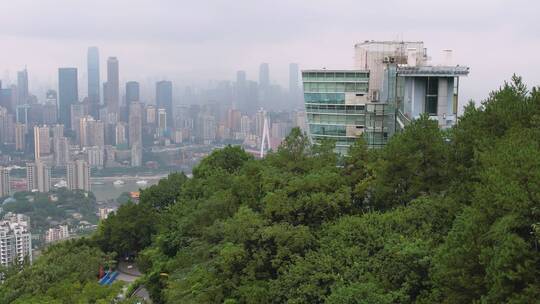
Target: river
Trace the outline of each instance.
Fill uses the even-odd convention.
[[[130,179],[116,178],[122,180],[126,183],[122,185],[114,185],[112,180],[107,180],[95,178],[92,178],[91,190],[94,194],[98,202],[99,201],[105,201],[111,199],[115,199],[119,197],[123,192],[139,191],[139,189],[143,189],[152,185],[157,184],[160,178],[144,178],[148,183],[145,185],[138,185],[135,179]],[[95,182],[104,183],[102,184],[96,184]]]

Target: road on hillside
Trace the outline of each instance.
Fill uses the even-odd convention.
[[[117,270],[119,273],[117,280],[130,283],[134,282],[138,278],[142,276],[141,272],[137,268],[134,263],[130,262],[120,261],[118,265]],[[152,303],[150,298],[149,293],[143,285],[140,285],[130,297],[136,297],[142,299],[147,303]]]

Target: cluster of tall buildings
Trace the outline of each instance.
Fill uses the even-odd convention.
[[[26,261],[32,262],[32,237],[30,231],[30,220],[28,216],[20,214],[7,213],[1,221],[0,219],[0,266],[9,266],[15,264],[21,264]]]
[[[205,89],[186,88],[180,102],[174,102],[173,82],[166,80],[156,81],[154,98],[142,99],[140,82],[134,81],[120,82],[121,63],[117,57],[109,57],[106,61],[106,77],[102,84],[99,51],[96,47],[89,47],[87,55],[87,96],[80,97],[79,70],[74,67],[63,67],[58,69],[58,90],[48,90],[44,100],[40,100],[28,91],[28,73],[26,69],[18,73],[17,84],[4,88],[0,85],[0,144],[24,155],[33,154],[35,158],[28,165],[28,189],[48,190],[51,169],[71,166],[79,160],[84,160],[89,168],[120,167],[143,167],[143,149],[150,146],[189,145],[231,143],[242,144],[249,148],[257,148],[261,141],[263,116],[268,118],[270,137],[273,143],[279,143],[292,127],[299,126],[305,128],[305,112],[295,109],[301,106],[300,78],[298,65],[293,63],[289,67],[289,86],[287,90],[272,82],[269,63],[262,63],[259,68],[258,81],[248,79],[246,71],[237,71],[236,80],[215,82]]]

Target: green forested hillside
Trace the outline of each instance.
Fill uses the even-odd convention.
[[[140,268],[145,274],[143,282],[156,303],[536,303],[540,296],[540,126],[540,92],[536,89],[527,90],[519,78],[514,77],[478,107],[468,106],[456,127],[447,131],[439,130],[436,122],[426,117],[416,120],[381,150],[367,150],[362,138],[351,149],[348,157],[340,158],[334,154],[332,142],[312,147],[306,136],[295,128],[279,149],[262,160],[255,160],[238,147],[228,147],[214,152],[195,169],[191,179],[177,173],[142,192],[140,204],[124,204],[116,214],[103,222],[93,239],[81,242],[80,246],[94,246],[98,252],[115,252],[118,256],[135,255]],[[39,288],[26,289],[16,284],[42,263],[10,277],[0,289],[0,295],[51,295]]]

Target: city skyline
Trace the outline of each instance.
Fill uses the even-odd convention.
[[[434,61],[443,49],[455,49],[456,61],[469,62],[474,73],[462,87],[464,100],[474,98],[477,102],[486,97],[486,92],[498,85],[497,74],[509,77],[514,73],[521,75],[532,84],[540,82],[540,76],[532,67],[538,64],[540,58],[523,56],[505,60],[512,51],[524,48],[532,53],[540,52],[540,45],[535,35],[539,27],[532,14],[538,4],[526,2],[507,8],[502,1],[455,2],[452,7],[437,11],[437,22],[433,22],[433,15],[416,8],[427,5],[428,1],[415,1],[410,4],[395,2],[384,2],[358,5],[350,1],[341,1],[343,5],[324,6],[310,5],[300,1],[277,4],[264,1],[254,4],[241,1],[228,6],[218,1],[212,5],[202,3],[185,5],[171,1],[143,1],[129,10],[131,18],[116,26],[112,26],[125,12],[126,1],[110,3],[103,1],[81,4],[58,0],[41,2],[37,6],[30,1],[7,2],[0,5],[6,16],[0,20],[0,35],[7,46],[0,50],[0,78],[5,78],[8,69],[11,83],[16,79],[16,72],[28,67],[30,91],[45,86],[54,87],[55,80],[54,69],[59,66],[74,66],[79,68],[80,81],[87,79],[84,55],[88,46],[99,46],[101,59],[101,80],[105,71],[103,60],[110,56],[117,56],[122,63],[120,81],[138,80],[146,92],[143,82],[154,82],[165,79],[171,80],[179,86],[190,85],[205,85],[210,80],[232,80],[236,70],[246,70],[249,79],[257,80],[259,63],[266,62],[270,64],[273,81],[285,86],[287,82],[287,64],[297,61],[302,69],[321,68],[320,63],[325,62],[331,69],[351,67],[351,45],[368,39],[385,40],[423,40],[432,51]],[[24,20],[36,18],[45,14],[52,21],[39,27],[29,26]],[[331,27],[321,27],[318,20],[333,20]],[[365,24],[378,24],[359,27],[355,21],[361,17]],[[281,23],[274,22],[274,15],[279,15]],[[81,93],[85,95],[86,87],[81,86]],[[482,37],[482,45],[478,46],[478,37]],[[374,21],[385,20],[384,26]],[[397,12],[404,17],[395,19]],[[38,48],[44,51],[37,53],[33,51]],[[99,26],[93,22],[98,17]],[[390,5],[393,9],[381,9]],[[23,15],[28,18],[16,18]]]

